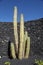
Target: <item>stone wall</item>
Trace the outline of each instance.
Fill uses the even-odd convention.
[[[31,46],[30,53],[33,54],[43,55],[43,19],[38,19],[40,20],[36,20],[25,22],[25,27],[24,25],[25,30],[29,31],[28,32],[29,37],[30,35],[31,42]],[[8,43],[9,41],[14,42],[13,28],[13,22],[0,22],[0,55],[3,56],[7,56],[8,54],[7,55],[8,49]],[[18,33],[19,31],[19,22],[18,24]]]

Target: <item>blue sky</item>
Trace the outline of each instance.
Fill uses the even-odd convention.
[[[43,0],[0,0],[0,21],[3,22],[13,22],[13,16],[14,10],[14,6],[17,6],[18,10],[18,21],[20,21],[20,14],[23,13],[24,15],[24,19],[25,21],[32,20],[36,19],[43,18]]]

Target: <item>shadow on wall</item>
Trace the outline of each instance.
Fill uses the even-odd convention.
[[[11,46],[10,48],[11,42],[9,39],[8,44],[8,57],[11,59],[13,59],[11,53],[11,48],[10,50]],[[17,57],[18,59],[18,55],[17,52],[15,52],[16,58]],[[14,43],[15,49],[15,51],[16,51],[16,45]]]
[[[11,41],[9,39],[8,46],[8,56],[11,60],[12,59],[10,47]]]

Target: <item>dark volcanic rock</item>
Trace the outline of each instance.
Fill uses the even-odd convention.
[[[35,58],[40,58],[40,59],[43,59],[43,19],[39,19],[39,20],[28,21],[28,22],[25,22],[25,25],[24,28],[26,30],[28,31],[28,36],[30,36],[30,43],[31,43],[31,48],[30,48],[30,57],[28,61],[31,62],[31,61],[33,62],[32,59],[35,59]],[[2,59],[3,57],[8,57],[8,43],[10,39],[11,42],[14,42],[14,35],[13,35],[13,22],[0,22],[0,56],[2,56]],[[18,22],[18,35],[20,30],[19,30],[20,27]],[[17,61],[18,63],[19,61]],[[32,65],[32,63],[30,63]],[[13,63],[12,65],[14,65]],[[29,65],[29,63],[28,64]],[[25,61],[25,60],[24,61]],[[1,62],[1,61],[0,61]],[[12,62],[12,61],[11,62]],[[27,64],[27,63],[26,64]]]

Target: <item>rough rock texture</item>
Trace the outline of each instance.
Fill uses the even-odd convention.
[[[30,37],[31,40],[30,42],[31,42],[30,55],[29,59],[20,61],[19,60],[10,60],[8,59],[8,45],[9,43],[8,42],[9,42],[9,39],[11,42],[14,42],[14,36],[13,36],[13,22],[0,22],[0,56],[2,56],[1,60],[0,60],[1,65],[3,65],[4,62],[7,61],[7,60],[11,62],[11,65],[14,65],[14,63],[15,63],[15,65],[17,65],[18,64],[18,65],[22,65],[23,64],[24,65],[25,64],[25,65],[33,65],[33,62],[35,58],[37,59],[39,58],[39,59],[42,59],[43,60],[43,18],[42,19],[34,20],[33,21],[27,21],[27,22],[25,22],[25,25],[24,28],[26,30],[28,31],[28,34]],[[19,32],[19,23],[18,23],[18,32]],[[18,62],[16,63],[16,62]],[[19,33],[18,33],[19,34]],[[3,60],[4,59],[4,60]],[[15,61],[15,62],[14,62]],[[19,64],[18,63],[19,63]]]

